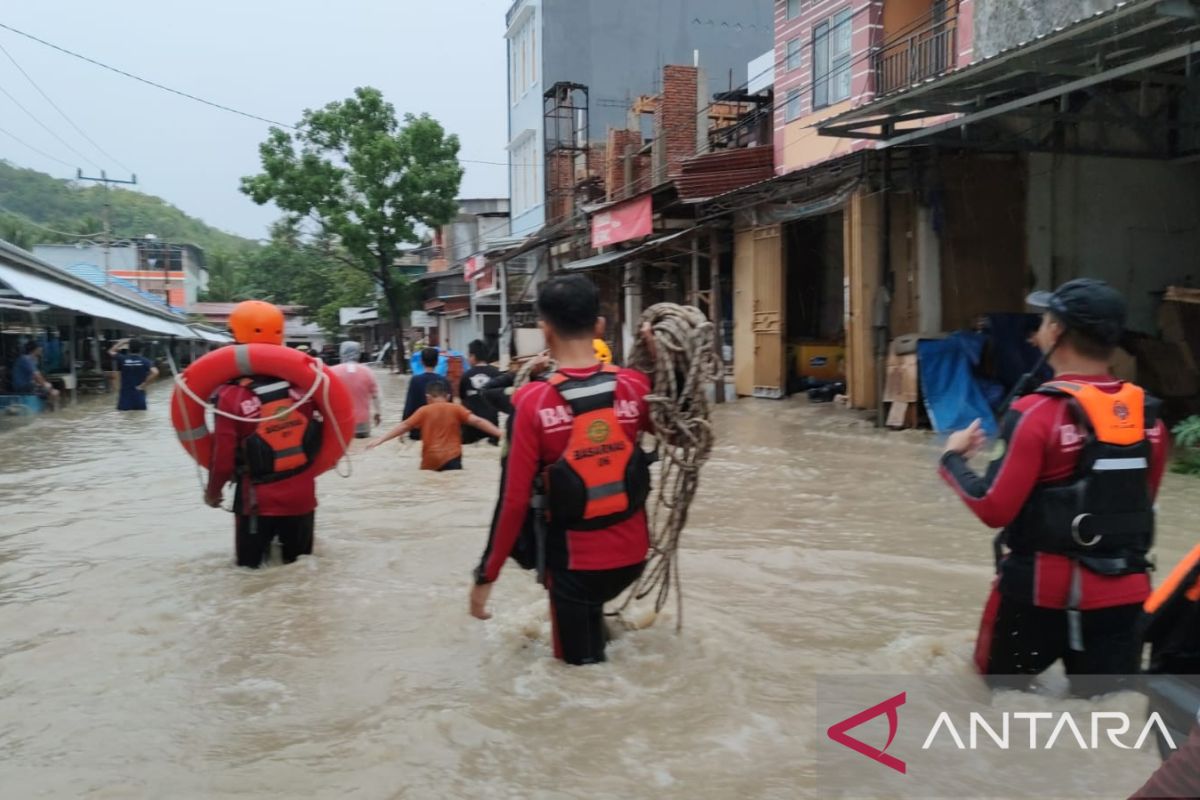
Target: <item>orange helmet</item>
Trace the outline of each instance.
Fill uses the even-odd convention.
[[[606,342],[602,339],[596,338],[593,343],[596,358],[601,362],[605,364],[611,364],[613,360],[612,354],[610,349]]]
[[[231,312],[228,322],[228,326],[238,344],[263,343],[280,345],[284,344],[284,315],[276,305],[261,301],[250,300],[239,303]]]

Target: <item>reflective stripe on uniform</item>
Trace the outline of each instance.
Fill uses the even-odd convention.
[[[589,501],[602,499],[618,495],[625,491],[625,483],[621,481],[610,483],[588,488],[587,493],[587,498]]]
[[[297,455],[304,455],[304,450],[302,446],[296,446],[276,451],[275,454],[276,458],[285,458]]]
[[[277,382],[254,387],[253,390],[257,395],[262,396],[277,393],[286,393],[290,392],[291,384],[285,381],[279,381]]]
[[[563,398],[568,401],[594,396],[607,393],[614,393],[615,389],[615,382],[611,381],[606,381],[593,385],[587,385],[563,389],[561,387],[559,391]]]
[[[1148,462],[1146,458],[1142,457],[1135,458],[1107,458],[1097,459],[1092,468],[1095,471],[1113,471],[1136,470],[1143,470],[1148,468]]]

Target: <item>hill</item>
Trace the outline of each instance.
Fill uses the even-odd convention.
[[[105,190],[96,185],[83,185],[29,169],[20,168],[0,159],[0,237],[25,248],[40,242],[68,240],[27,223],[31,222],[67,233],[89,233],[101,230]],[[239,251],[255,245],[252,240],[224,232],[188,215],[160,198],[121,188],[111,190],[113,234],[116,238],[138,236],[151,232],[163,239],[197,244],[210,253]]]

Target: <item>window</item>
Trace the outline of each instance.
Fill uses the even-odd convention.
[[[813,27],[813,108],[822,108],[849,99],[851,94],[851,48],[853,16],[850,10],[846,9]]]
[[[800,68],[802,61],[802,50],[801,41],[798,37],[787,42],[786,57],[786,70],[790,72]]]
[[[513,216],[517,215],[541,203],[540,168],[537,150],[537,137],[532,130],[525,132],[510,149],[510,162],[511,202]]]
[[[792,89],[787,92],[785,110],[785,122],[792,122],[799,118],[801,114],[801,103],[802,93],[800,89]]]
[[[509,36],[509,64],[510,102],[515,105],[538,80],[537,52],[536,16],[529,16],[518,29]]]
[[[795,19],[800,15],[802,0],[787,0],[787,19]]]

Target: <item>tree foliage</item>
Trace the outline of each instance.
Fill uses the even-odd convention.
[[[329,256],[367,275],[383,292],[394,328],[401,328],[406,292],[394,266],[402,244],[418,241],[420,226],[438,226],[451,220],[457,212],[457,197],[463,172],[458,160],[459,140],[428,115],[405,115],[402,125],[394,109],[376,88],[358,88],[352,97],[306,112],[293,133],[275,127],[259,148],[263,172],[243,178],[241,190],[259,204],[274,202],[297,230],[306,230],[313,239],[330,243]]]
[[[105,190],[97,186],[86,186],[0,161],[0,233],[0,237],[27,248],[39,243],[70,241],[71,237],[58,235],[46,230],[50,228],[70,234],[92,234],[101,230]],[[188,215],[160,198],[134,191],[113,188],[109,192],[112,208],[113,235],[118,238],[140,236],[151,233],[167,241],[195,243],[209,252],[235,251],[255,246],[254,241],[224,232]]]

